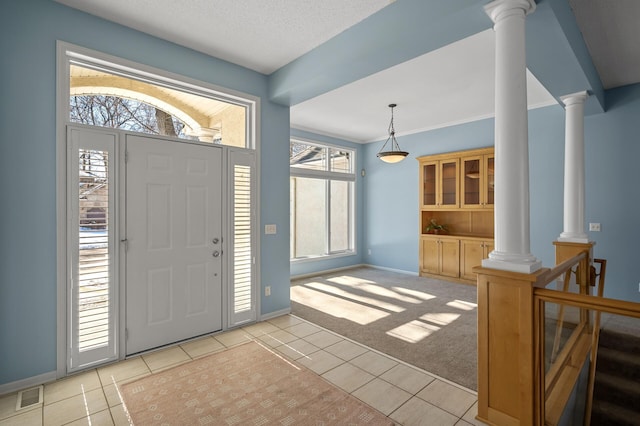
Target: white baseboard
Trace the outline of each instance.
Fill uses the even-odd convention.
[[[416,272],[403,270],[385,267],[379,266],[377,265],[367,264],[363,266],[366,266],[377,269],[404,274],[415,276],[419,276],[420,275]]]
[[[277,317],[284,315],[290,314],[291,313],[291,309],[290,307],[281,310],[268,313],[260,316],[259,321],[264,321]]]
[[[32,387],[46,383],[51,382],[56,380],[57,376],[56,371],[50,371],[52,372],[44,373],[39,375],[16,381],[0,385],[0,396],[3,395],[8,394]]]
[[[311,273],[291,276],[291,280],[307,278],[308,277],[312,277],[320,275],[329,274],[341,271],[355,268],[360,267],[370,267],[376,269],[384,270],[392,272],[404,274],[414,276],[420,276],[417,272],[403,270],[399,269],[391,268],[370,264],[356,264],[354,265],[350,265],[338,268],[323,270]]]
[[[306,274],[294,275],[289,278],[292,280],[297,279],[301,279],[320,275],[324,274],[328,274],[341,271],[355,268],[365,266],[370,266],[372,265],[360,264],[355,264],[337,268],[323,270]]]

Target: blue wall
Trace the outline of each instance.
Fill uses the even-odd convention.
[[[608,259],[605,296],[631,301],[640,302],[637,246],[640,234],[635,222],[640,208],[640,189],[637,185],[637,162],[640,155],[640,84],[608,91],[606,95],[608,112],[585,117],[586,205],[585,222],[601,222],[602,232],[588,232],[589,238],[596,242],[594,257]],[[474,122],[397,138],[401,148],[410,152],[410,158],[396,164],[385,164],[375,157],[382,142],[369,144],[363,148],[364,166],[367,170],[364,188],[364,250],[371,249],[373,254],[364,258],[365,263],[418,273],[418,164],[413,158],[424,155],[482,147],[494,145],[494,119]],[[547,268],[554,265],[555,253],[553,243],[563,230],[564,130],[565,112],[559,105],[529,111],[529,118],[531,251]]]
[[[288,192],[289,108],[268,102],[266,76],[161,40],[66,7],[49,0],[4,1],[0,18],[0,49],[6,55],[0,63],[0,191],[2,198],[0,230],[0,385],[56,370],[56,127],[56,40],[64,41],[261,97],[261,224],[276,223],[279,230],[289,230]],[[262,237],[261,284],[272,286],[272,296],[262,299],[262,314],[289,308],[289,280],[288,231]]]

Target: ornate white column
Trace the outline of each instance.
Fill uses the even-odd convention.
[[[588,96],[587,91],[560,97],[565,106],[566,115],[565,130],[564,191],[564,211],[563,230],[557,241],[584,243],[589,243],[588,236],[585,231],[584,215],[585,207],[585,174],[584,139],[584,105]]]
[[[193,129],[193,135],[197,137],[199,141],[206,142],[210,142],[214,141],[216,135],[220,133],[220,130],[215,128],[201,127]]]
[[[496,43],[495,98],[495,204],[494,209],[495,225],[495,248],[482,263],[482,267],[525,273],[531,273],[541,268],[541,262],[530,253],[528,125],[526,78],[525,29],[525,15],[535,10],[535,0],[496,0],[485,6],[485,12],[493,19]]]

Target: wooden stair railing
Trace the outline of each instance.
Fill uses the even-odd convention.
[[[478,307],[478,406],[477,419],[489,424],[504,425],[539,426],[553,423],[551,416],[559,419],[565,408],[577,378],[591,355],[595,365],[597,353],[594,348],[600,335],[591,333],[600,327],[591,320],[589,311],[640,318],[640,303],[611,299],[602,296],[606,262],[594,261],[601,266],[599,273],[591,269],[593,244],[555,244],[561,255],[556,256],[558,265],[551,269],[543,268],[532,273],[522,273],[478,266],[472,269],[477,275]],[[565,305],[580,309],[578,323],[571,336],[563,345],[549,342],[557,348],[554,355],[556,363],[546,369],[545,354],[545,303],[561,306]],[[547,285],[559,279],[563,283],[574,278],[579,287],[578,293],[546,289]],[[591,293],[591,285],[598,278],[600,282],[596,297]],[[594,319],[599,322],[597,314]]]
[[[601,311],[597,310],[594,315],[590,360],[590,365],[588,381],[587,398],[585,408],[584,426],[591,426],[591,415],[593,404],[593,398],[595,382],[595,378],[600,331]],[[606,259],[594,259],[594,263],[600,264],[599,272],[596,274],[596,268],[592,265],[590,269],[590,281],[593,286],[596,281],[598,277],[597,290],[597,297],[603,298],[606,269]]]
[[[591,334],[590,363],[587,390],[584,423],[586,426],[590,426],[590,421],[592,408],[598,346],[600,330],[600,324],[601,312],[595,310]],[[553,346],[550,356],[550,364],[556,367],[549,376],[551,376],[546,382],[545,390],[548,396],[565,365],[564,361],[557,364],[556,363],[561,342],[562,333],[564,326],[565,305],[560,303],[559,308]],[[596,272],[596,267],[593,265],[589,265],[589,277],[588,286],[596,288],[596,297],[603,297],[606,269],[606,259],[593,259],[593,263],[599,265],[599,272]],[[564,276],[562,292],[568,293],[572,275],[578,275],[578,269],[579,265],[572,269],[567,269]],[[576,342],[582,332],[586,330],[586,322],[576,329],[571,341],[572,345]],[[565,358],[572,354],[568,351]]]
[[[556,329],[553,346],[550,358],[550,363],[553,364],[555,363],[558,353],[561,341],[562,334],[562,330],[564,326],[564,315],[565,305],[560,305],[558,314],[558,318],[556,324]],[[570,269],[565,272],[565,276],[563,282],[563,292],[568,292],[572,273],[577,273],[577,266],[575,270]]]
[[[593,404],[593,387],[597,362],[597,352],[600,328],[600,316],[601,312],[640,319],[640,303],[607,298],[603,296],[606,269],[606,260],[594,259],[594,263],[600,266],[599,272],[596,273],[595,268],[591,270],[590,275],[592,284],[597,279],[596,295],[584,294],[579,294],[541,288],[536,288],[534,292],[536,300],[542,305],[536,310],[540,314],[544,313],[544,303],[572,306],[585,309],[594,312],[594,318],[588,344],[588,352],[591,362],[589,369],[589,377],[587,385],[586,403],[584,421],[584,425],[590,425],[590,417]],[[551,405],[555,405],[554,409],[564,408],[563,402],[554,401],[550,398],[547,402]],[[558,363],[562,363],[565,356],[563,349],[558,356]],[[561,387],[570,388],[565,382]],[[556,366],[555,370],[562,370],[561,366]],[[554,424],[547,418],[546,424]],[[539,338],[544,339],[543,335],[539,333]],[[584,345],[575,345],[584,349]],[[557,377],[561,377],[559,373],[555,371]],[[549,417],[545,411],[544,416]],[[552,387],[559,384],[553,383]],[[556,417],[556,412],[551,418]],[[549,391],[544,394],[550,395]]]
[[[555,425],[562,415],[574,385],[579,376],[579,372],[586,361],[590,347],[588,320],[588,316],[583,310],[580,314],[579,321],[561,348],[561,342],[565,325],[565,304],[558,304],[558,308],[552,348],[549,357],[549,368],[545,373],[545,331],[546,315],[544,302],[540,304],[535,322],[541,326],[538,332],[540,345],[538,358],[544,364],[540,364],[543,394],[541,398],[541,417],[546,425]],[[548,290],[558,294],[576,294],[570,292],[570,286],[572,282],[579,285],[581,294],[589,292],[590,280],[588,251],[583,251],[572,257],[567,259],[549,271],[540,281],[541,285],[534,290],[534,295],[554,281],[561,280],[562,286],[561,290]]]

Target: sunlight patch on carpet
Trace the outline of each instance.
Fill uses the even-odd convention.
[[[417,320],[414,320],[407,323],[386,332],[387,335],[397,338],[410,343],[417,343],[440,329],[440,327],[422,322]]]
[[[364,280],[355,279],[351,279],[351,277],[345,276],[330,278],[326,281],[343,285],[347,285],[359,290],[367,292],[376,296],[381,296],[398,300],[399,301],[411,303],[420,303],[420,301],[413,298],[409,298],[387,288],[376,284],[369,284],[362,281]]]
[[[386,302],[374,298],[357,295],[345,290],[332,286],[333,285],[316,282],[304,284],[305,287],[315,288],[314,289],[329,293],[369,305],[377,306],[377,307],[394,312],[401,312],[405,310],[405,308]]]
[[[448,306],[467,311],[469,311],[477,308],[477,304],[475,303],[459,300],[453,300],[455,301],[448,302],[447,305]]]
[[[327,279],[330,281],[341,283],[349,285],[372,284],[377,284],[373,281],[349,275],[343,275],[342,276],[338,276]]]
[[[461,314],[447,313],[430,313],[420,316],[420,319],[431,323],[440,326],[445,326],[451,323],[459,318]]]
[[[357,303],[345,300],[341,298],[329,295],[322,292],[301,286],[295,286],[291,288],[291,300],[322,312],[337,318],[342,318],[361,325],[366,325],[374,322],[389,316],[390,313],[383,311]]]
[[[426,301],[431,300],[436,298],[436,296],[431,294],[420,291],[415,290],[401,287],[392,287],[395,291],[409,295],[419,299],[423,301]]]

